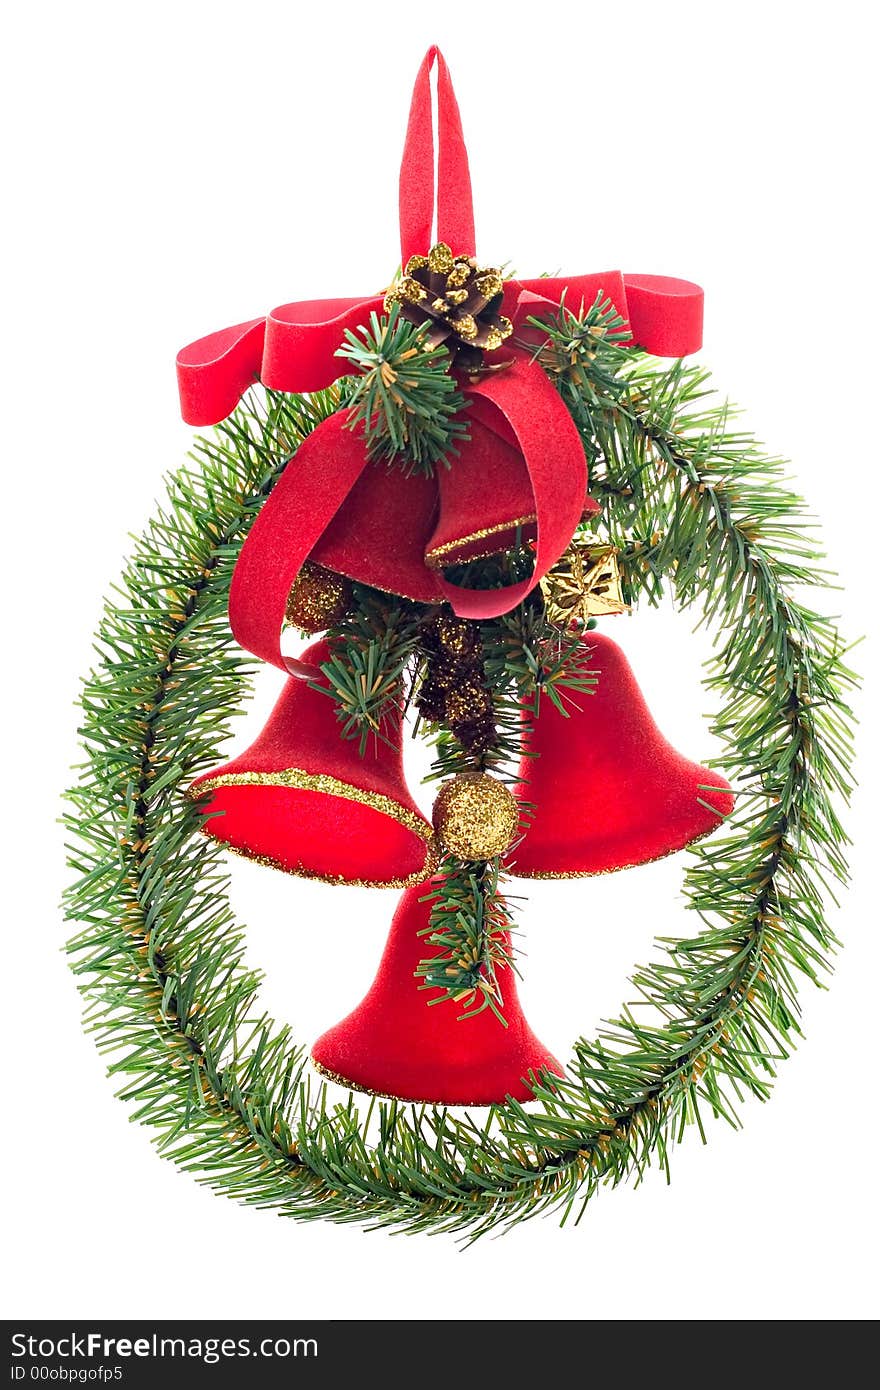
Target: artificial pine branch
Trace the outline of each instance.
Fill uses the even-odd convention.
[[[197,473],[184,469],[169,485],[170,506],[151,523],[123,577],[120,600],[107,604],[99,636],[99,669],[84,683],[82,731],[93,756],[89,776],[70,796],[71,861],[81,878],[67,893],[67,911],[85,928],[69,945],[89,1003],[85,1023],[101,1047],[118,1055],[109,1070],[125,1080],[121,1095],[134,1104],[136,1117],[155,1129],[161,1147],[226,1190],[246,1197],[248,1187],[300,1167],[293,1136],[278,1103],[302,1070],[302,1054],[291,1049],[288,1029],[274,1033],[252,1011],[259,980],[242,962],[243,940],[224,899],[225,882],[193,835],[199,813],[173,793],[182,768],[176,758],[185,745],[191,768],[212,757],[236,698],[246,660],[229,645],[224,611],[232,565],[259,504],[275,481],[289,452],[321,418],[328,402],[271,395],[264,411],[248,399],[212,438],[196,442]],[[173,887],[160,870],[168,856],[176,862]],[[154,579],[163,572],[174,581],[170,596]],[[223,1157],[232,1144],[237,1157],[232,1171]],[[235,1060],[230,1055],[230,1040],[240,1039]]]
[[[508,942],[513,923],[506,899],[500,888],[501,872],[498,859],[477,863],[444,856],[428,897],[431,903],[429,925],[419,933],[438,951],[418,964],[416,975],[422,982],[420,988],[434,993],[427,1003],[431,1006],[451,1000],[463,1007],[462,1022],[478,1015],[488,1008],[506,1026],[503,1014],[503,995],[498,975],[499,968],[512,968],[513,961]]]
[[[593,462],[592,446],[597,433],[596,412],[602,419],[626,388],[622,376],[631,361],[630,331],[612,303],[600,293],[590,308],[578,313],[569,308],[563,298],[558,311],[546,320],[530,318],[529,327],[545,336],[543,343],[532,351],[534,356],[554,381],[584,439],[589,464]]]
[[[578,637],[562,633],[548,622],[539,594],[501,618],[467,624],[459,619],[459,627],[474,631],[471,640],[458,636],[467,653],[456,663],[430,640],[434,630],[429,623],[423,633],[425,668],[416,705],[432,726],[435,755],[428,780],[447,780],[467,772],[489,772],[505,781],[516,780],[521,752],[523,711],[536,714],[543,694],[565,713],[569,703],[593,691],[595,680]],[[500,862],[470,863],[447,858],[439,870],[443,880],[433,896],[427,940],[442,953],[420,961],[417,972],[426,985],[445,991],[434,1002],[467,1000],[465,1020],[489,1007],[503,1021],[503,1003],[498,986],[498,968],[513,963],[508,935],[512,919],[504,896],[499,889]],[[525,551],[473,562],[457,571],[458,581],[473,587],[493,587],[500,581],[510,584],[527,573],[534,559]],[[489,711],[477,720],[451,721],[444,705],[443,679],[448,679],[456,696],[472,685],[486,695]]]
[[[519,716],[525,710],[534,717],[538,715],[542,696],[548,698],[557,710],[564,714],[574,705],[582,704],[580,697],[590,695],[596,687],[596,673],[590,670],[580,634],[563,631],[549,622],[539,595],[532,595],[511,612],[482,624],[486,678],[491,687],[504,693],[511,702],[518,702]]]
[[[353,375],[346,382],[346,397],[351,427],[365,429],[371,454],[403,467],[405,472],[432,475],[437,464],[448,466],[450,457],[459,454],[458,445],[469,437],[463,415],[467,404],[450,372],[451,360],[446,347],[427,342],[428,325],[414,326],[402,317],[399,305],[394,305],[386,318],[371,314],[369,328],[345,332],[346,342],[336,355],[345,358]]]
[[[407,694],[407,674],[418,645],[420,628],[424,620],[423,607],[355,583],[351,611],[326,633],[332,655],[320,668],[328,684],[315,682],[312,688],[334,700],[342,737],[357,740],[362,757],[371,738],[379,738],[388,743],[388,726],[395,730],[392,742],[397,743],[397,714]]]

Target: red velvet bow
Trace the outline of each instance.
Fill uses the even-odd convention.
[[[425,565],[421,597],[447,598],[457,613],[473,618],[495,616],[517,605],[565,550],[582,514],[597,507],[586,495],[586,471],[582,444],[570,417],[542,369],[519,352],[513,366],[464,388],[472,403],[469,414],[521,454],[532,490],[537,560],[531,580],[503,590],[477,591],[456,587]],[[280,637],[286,596],[301,566],[339,512],[369,462],[363,440],[328,420],[302,445],[262,509],[241,552],[230,593],[230,622],[240,644],[284,669]],[[337,354],[346,329],[356,329],[382,310],[382,293],[364,298],[308,301],[284,305],[262,318],[219,331],[186,346],[178,355],[177,368],[183,419],[194,425],[211,425],[227,417],[253,382],[284,392],[308,392],[327,387],[347,370]],[[437,237],[459,254],[475,254],[470,174],[458,107],[447,66],[434,46],[423,60],[415,84],[400,175],[401,263],[430,246],[435,202],[430,73],[436,61],[438,76],[438,140]],[[610,300],[631,331],[633,342],[655,355],[677,357],[697,351],[702,341],[703,292],[690,281],[612,271],[599,274],[506,282],[503,311],[520,329],[528,318],[556,312],[563,297],[572,310],[591,305],[599,294]],[[364,531],[360,543],[367,549],[374,539]],[[312,455],[321,465],[308,468]],[[400,490],[408,484],[397,474]]]

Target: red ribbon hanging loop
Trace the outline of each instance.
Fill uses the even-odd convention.
[[[438,185],[436,190],[437,240],[448,244],[456,254],[474,256],[476,250],[472,192],[468,158],[457,101],[448,68],[439,49],[432,45],[421,65],[415,82],[399,178],[399,208],[402,263],[404,268],[412,255],[425,253],[432,243],[435,205],[433,128],[430,76],[433,65],[437,65]]]

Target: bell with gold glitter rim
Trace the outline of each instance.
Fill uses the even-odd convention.
[[[402,763],[402,712],[395,706],[377,738],[370,741],[362,757],[357,742],[342,739],[332,699],[303,680],[289,678],[260,736],[246,751],[221,768],[199,777],[187,794],[198,801],[205,816],[203,832],[235,852],[291,873],[335,883],[382,887],[405,886],[429,877],[435,865],[432,828],[418,810],[405,782]],[[329,659],[329,646],[324,640],[313,644],[300,659],[322,680],[318,667]]]

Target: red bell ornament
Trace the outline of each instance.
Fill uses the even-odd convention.
[[[361,757],[357,742],[342,738],[333,700],[304,681],[290,677],[260,736],[246,751],[221,768],[196,779],[187,794],[200,801],[206,816],[202,831],[239,854],[291,873],[335,883],[382,887],[406,886],[431,876],[435,863],[432,828],[417,809],[405,781],[402,763],[402,716],[399,712],[383,726],[383,739],[372,740]],[[313,644],[301,659],[316,668],[329,659],[329,647],[324,641]]]
[[[435,480],[415,473],[408,476],[381,458],[367,464],[345,501],[313,548],[309,559],[331,570],[384,591],[393,592],[416,601],[434,603],[443,599],[437,577],[425,565],[425,548],[436,521],[437,487]],[[321,449],[315,448],[311,467],[332,473],[340,442],[351,449],[354,438],[347,428],[345,415],[332,416],[321,428]],[[355,447],[366,448],[359,439]]]
[[[430,890],[428,885],[409,889],[398,906],[375,980],[362,1002],[343,1020],[315,1042],[311,1055],[317,1069],[329,1078],[354,1089],[409,1101],[439,1104],[484,1105],[503,1103],[508,1096],[524,1102],[533,1096],[528,1078],[544,1071],[562,1075],[562,1067],[529,1028],[517,995],[514,973],[507,967],[499,971],[506,1028],[488,1008],[478,1015],[461,1022],[458,1007],[451,1000],[431,1004],[431,991],[418,989],[415,974],[419,961],[432,953],[425,937],[418,934],[429,925],[431,903],[422,900]]]
[[[678,753],[657,728],[622,649],[608,637],[592,632],[584,641],[584,667],[596,673],[598,682],[592,693],[578,697],[578,708],[569,707],[567,718],[543,699],[537,720],[526,717],[524,745],[530,755],[522,759],[518,796],[534,808],[527,832],[506,869],[518,877],[554,879],[604,873],[660,859],[711,833],[733,809],[734,795],[724,778]]]
[[[536,518],[533,493],[524,459],[509,442],[477,421],[471,410],[466,417],[470,438],[461,444],[459,455],[451,459],[449,467],[440,466],[437,471],[439,515],[425,551],[425,561],[430,567],[439,568],[483,557],[510,548],[515,542],[518,531],[524,539],[534,538]]]

